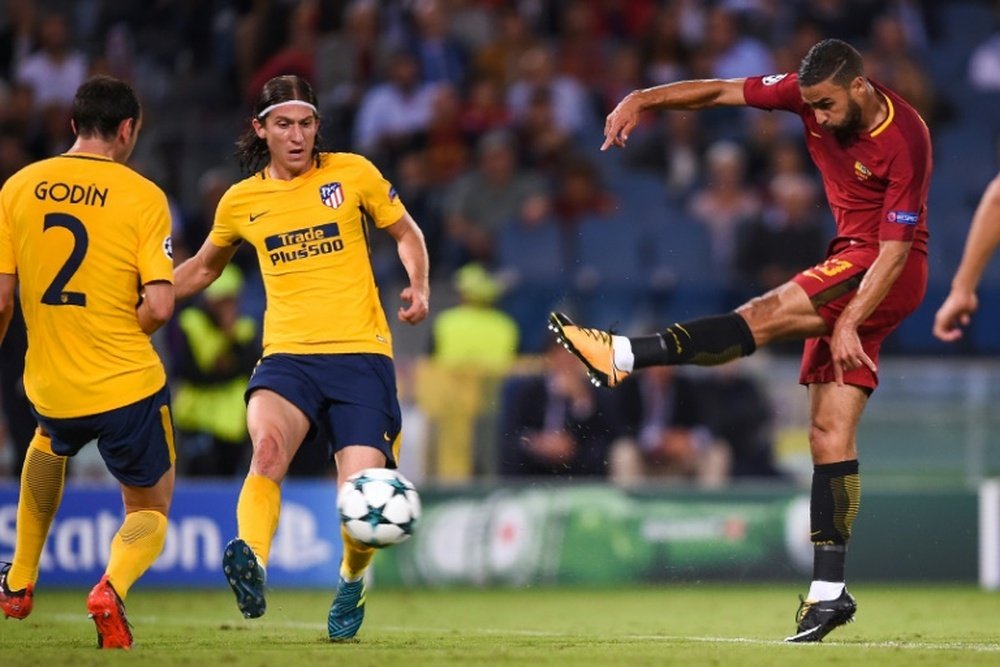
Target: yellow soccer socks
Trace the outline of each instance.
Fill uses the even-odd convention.
[[[7,587],[13,591],[20,590],[37,581],[42,549],[62,497],[66,466],[66,458],[53,453],[50,438],[36,431],[28,450],[22,471],[16,529],[16,546],[12,565],[7,578]]]
[[[258,559],[261,565],[267,566],[272,540],[277,528],[281,504],[280,486],[271,479],[261,475],[251,474],[246,478],[240,494],[237,507],[238,537],[249,545]]]
[[[340,569],[340,575],[346,582],[354,582],[361,579],[373,559],[376,550],[360,543],[350,536],[342,526],[341,531],[343,542],[343,557]]]
[[[127,514],[122,525],[112,541],[109,561],[106,572],[112,586],[123,601],[129,589],[154,562],[161,552],[165,543],[168,524],[166,516],[160,512],[152,510],[141,510]]]

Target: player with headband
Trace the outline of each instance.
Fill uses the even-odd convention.
[[[314,95],[306,80],[290,74],[267,81],[258,97],[250,128],[237,144],[242,163],[250,176],[232,186],[220,200],[211,233],[197,254],[177,268],[175,279],[178,300],[191,296],[214,282],[244,240],[256,248],[268,301],[264,321],[263,356],[247,386],[247,422],[253,448],[250,470],[237,503],[238,535],[225,549],[223,567],[243,615],[252,619],[265,613],[265,570],[280,511],[280,487],[294,453],[318,431],[327,438],[340,483],[363,468],[398,466],[402,416],[397,398],[390,331],[373,275],[368,242],[369,223],[393,236],[410,283],[400,294],[399,320],[413,326],[428,317],[428,258],[422,232],[401,203],[394,188],[368,160],[358,154],[319,152],[320,120]],[[362,625],[365,608],[364,575],[375,552],[343,533],[344,551],[337,594],[327,618],[331,640],[351,639]]]

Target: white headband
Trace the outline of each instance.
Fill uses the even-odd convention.
[[[265,108],[257,114],[257,119],[262,119],[269,113],[278,107],[289,105],[302,106],[311,110],[314,114],[318,115],[317,108],[312,104],[306,101],[300,100],[290,100],[273,104]]]

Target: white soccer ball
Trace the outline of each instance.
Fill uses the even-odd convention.
[[[420,498],[413,484],[397,471],[384,468],[370,468],[361,471],[348,478],[338,492],[337,505],[342,523],[349,535],[358,541],[368,546],[380,548],[400,543],[411,536],[422,512]]]

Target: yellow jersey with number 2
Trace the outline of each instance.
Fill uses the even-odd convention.
[[[166,383],[165,371],[148,335],[141,330],[135,311],[142,285],[155,281],[173,282],[171,224],[166,196],[157,186],[128,167],[96,154],[71,153],[33,163],[13,175],[0,190],[0,273],[16,274],[29,338],[24,379],[27,396],[40,414],[56,419],[93,415],[130,404],[157,392]]]
[[[371,162],[359,155],[350,153],[321,153],[318,165],[292,180],[279,180],[269,177],[266,169],[233,185],[220,200],[209,241],[221,248],[247,240],[256,250],[263,277],[267,303],[264,319],[264,356],[277,353],[308,354],[377,353],[392,357],[391,336],[373,275],[368,238],[369,220],[381,229],[400,220],[406,212],[394,189]]]

